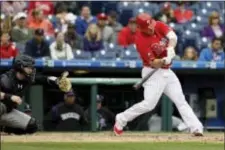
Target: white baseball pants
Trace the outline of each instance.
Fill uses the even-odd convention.
[[[179,80],[175,74],[171,69],[160,69],[154,73],[143,85],[144,89],[144,100],[134,105],[128,109],[121,113],[116,116],[116,124],[117,128],[122,130],[125,125],[126,127],[127,122],[131,121],[137,117],[141,115],[154,109],[160,98],[163,93],[169,97],[175,104],[184,121],[184,122],[190,130],[190,132],[193,132],[197,130],[203,131],[203,126],[194,113],[192,109],[187,102],[183,93],[181,85]],[[153,71],[153,69],[148,67],[144,67],[142,70],[142,77],[146,76],[149,72]]]

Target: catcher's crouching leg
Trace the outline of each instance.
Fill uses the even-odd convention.
[[[4,104],[0,102],[0,117],[7,112],[7,110],[5,104]]]
[[[26,129],[25,130],[27,134],[32,134],[36,132],[37,132],[38,128],[38,126],[37,122],[35,118],[31,118],[28,124]]]
[[[32,134],[38,131],[38,126],[36,120],[33,118],[31,118],[26,128],[26,129],[15,128],[11,127],[6,127],[4,128],[4,132],[10,134],[22,135],[25,134]]]

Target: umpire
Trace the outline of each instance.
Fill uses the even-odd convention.
[[[16,109],[18,105],[22,104],[22,100],[21,98],[24,94],[29,86],[35,82],[39,82],[43,83],[46,82],[53,85],[58,86],[60,87],[61,79],[61,78],[52,77],[38,76],[36,75],[35,62],[33,58],[29,56],[25,55],[20,55],[15,58],[14,59],[12,63],[12,69],[11,69],[7,72],[1,75],[0,76],[0,126],[13,128],[11,129],[12,133],[19,134],[30,134],[34,133],[38,130],[38,126],[35,118],[32,117]]]

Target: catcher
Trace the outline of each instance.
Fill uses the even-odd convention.
[[[39,82],[43,83],[46,82],[49,84],[57,86],[64,92],[68,92],[72,87],[71,83],[67,77],[69,72],[64,72],[61,77],[57,78],[58,77],[50,77],[40,76],[36,75],[36,70],[34,66],[35,62],[33,58],[29,56],[25,55],[20,55],[13,59],[12,65],[12,69],[5,73],[0,76],[0,126],[6,129],[4,131],[16,134],[30,134],[34,133],[38,130],[38,126],[36,120],[32,117],[16,109],[18,105],[22,104],[22,97],[26,91],[29,86],[35,82]]]

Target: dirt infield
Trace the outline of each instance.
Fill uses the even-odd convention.
[[[1,138],[2,142],[191,142],[212,143],[224,143],[224,134],[222,133],[205,133],[204,137],[193,137],[192,135],[183,133],[160,133],[138,132],[130,132],[126,133],[119,137],[115,136],[110,132],[100,132],[98,133],[38,133],[34,135],[21,136],[9,135],[2,135]]]

